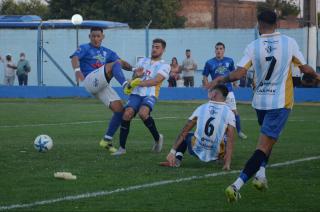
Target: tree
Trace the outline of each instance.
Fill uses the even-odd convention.
[[[295,17],[299,14],[300,10],[299,6],[296,5],[294,1],[295,0],[266,0],[266,2],[264,3],[258,3],[257,8],[258,13],[265,9],[271,9],[276,11],[279,16],[279,18],[284,19],[289,16],[295,16]]]
[[[16,2],[13,0],[3,0],[1,4],[0,5],[0,14],[5,15],[37,15],[41,17],[42,19],[46,19],[48,16],[49,11],[47,5],[43,4],[40,0],[32,0],[21,2]]]
[[[181,5],[179,0],[103,0],[48,0],[50,14],[51,18],[65,18],[69,19],[73,14],[78,13],[82,15],[86,19],[96,19],[114,21],[124,22],[128,23],[131,28],[142,28],[152,19],[152,23],[151,28],[180,28],[184,26],[185,18],[177,15],[177,11],[179,10]]]

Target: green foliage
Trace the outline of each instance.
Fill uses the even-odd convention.
[[[152,20],[151,28],[180,28],[184,26],[185,18],[176,15],[176,13],[179,9],[181,5],[179,0],[124,0],[120,1],[116,0],[107,0],[109,1],[101,0],[50,0],[49,2],[48,0],[51,18],[58,18],[67,19],[71,18],[73,14],[78,13],[82,15],[86,19],[92,19],[116,21],[128,23],[131,28],[144,28],[148,22]]]
[[[0,5],[0,14],[3,15],[37,15],[41,17],[42,19],[46,19],[48,17],[49,13],[48,7],[39,0],[32,0],[26,1],[16,2],[13,0],[4,0]]]
[[[288,16],[296,16],[299,14],[300,10],[299,6],[297,5],[296,4],[294,0],[288,0],[290,1],[282,0],[266,0],[266,2],[262,3],[258,3],[257,8],[258,13],[262,11],[263,10],[268,9],[275,10],[279,16],[281,18],[285,18]]]

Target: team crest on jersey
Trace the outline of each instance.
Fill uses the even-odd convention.
[[[93,58],[97,60],[102,63],[106,62],[105,61],[105,57],[104,57],[100,54],[97,55],[93,57]]]
[[[223,66],[219,66],[216,70],[217,73],[219,74],[223,74],[228,71],[227,68],[228,67]]]

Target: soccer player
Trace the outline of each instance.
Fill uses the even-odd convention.
[[[310,75],[320,80],[320,75],[315,72],[311,67],[307,65],[303,56],[296,42],[293,38],[283,35],[276,31],[277,16],[274,11],[264,10],[258,16],[258,26],[261,37],[250,43],[245,50],[245,54],[238,64],[238,68],[227,76],[217,78],[211,82],[209,87],[214,86],[219,83],[233,82],[246,75],[247,71],[252,65],[255,71],[255,81],[256,86],[253,97],[252,104],[256,111],[260,128],[260,134],[256,150],[246,164],[240,175],[233,184],[226,188],[225,193],[229,202],[237,201],[240,197],[239,189],[254,175],[253,185],[259,190],[263,190],[267,189],[267,181],[265,173],[265,168],[271,153],[271,151],[285,125],[293,105],[293,89],[291,63],[297,65],[302,72]]]
[[[208,85],[208,76],[210,75],[212,80],[213,80],[219,76],[225,76],[229,74],[233,71],[235,70],[234,63],[233,59],[228,57],[224,57],[225,50],[225,46],[222,42],[218,42],[215,46],[215,52],[216,56],[206,62],[203,73],[202,72],[203,78],[203,85],[206,86]],[[237,110],[235,97],[233,91],[233,87],[232,85],[229,81],[226,85],[228,89],[229,92],[226,101],[227,104],[231,109],[234,113],[236,118],[236,126],[238,134],[238,136],[242,139],[247,139],[247,136],[241,131],[240,116]]]
[[[150,114],[156,102],[159,95],[160,86],[165,79],[168,79],[170,70],[170,66],[161,59],[166,47],[166,42],[162,39],[158,38],[153,40],[152,51],[151,58],[142,58],[138,63],[136,67],[135,74],[140,78],[137,78],[128,84],[125,89],[125,93],[130,94],[122,119],[120,130],[120,146],[117,152],[111,154],[118,156],[126,153],[126,149],[125,147],[130,127],[130,122],[137,112],[138,114],[145,125],[151,133],[155,142],[152,149],[155,152],[160,152],[163,144],[163,135],[159,134],[154,121]]]
[[[184,154],[187,149],[187,147],[190,154],[195,156],[202,161],[206,162],[218,160],[223,158],[224,162],[223,170],[230,170],[231,159],[233,150],[235,125],[235,115],[225,103],[228,93],[228,88],[224,85],[220,84],[209,90],[208,93],[209,102],[198,107],[189,118],[188,122],[185,125],[181,132],[178,136],[170,152],[167,156],[167,162],[160,163],[159,165],[175,167],[179,167],[181,163]],[[196,124],[196,129],[195,133],[189,132]],[[224,138],[226,133],[226,139]]]
[[[122,63],[128,71],[131,69],[130,65],[126,62],[121,60],[115,52],[101,45],[104,36],[103,29],[99,27],[94,27],[90,29],[89,39],[90,37],[90,43],[84,44],[82,45],[70,56],[72,65],[75,72],[77,82],[83,81],[83,84],[87,91],[93,95],[113,111],[113,115],[108,128],[103,138],[100,142],[100,146],[107,149],[111,152],[115,152],[118,150],[112,146],[112,138],[116,131],[120,125],[122,117],[123,107],[122,103],[118,95],[109,84],[109,83],[113,76],[123,86],[125,86],[127,82],[122,71]]]

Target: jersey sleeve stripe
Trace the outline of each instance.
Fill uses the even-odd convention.
[[[293,88],[292,71],[292,66],[290,65],[289,69],[289,73],[288,73],[286,82],[285,87],[285,103],[284,107],[290,109],[293,107]]]

